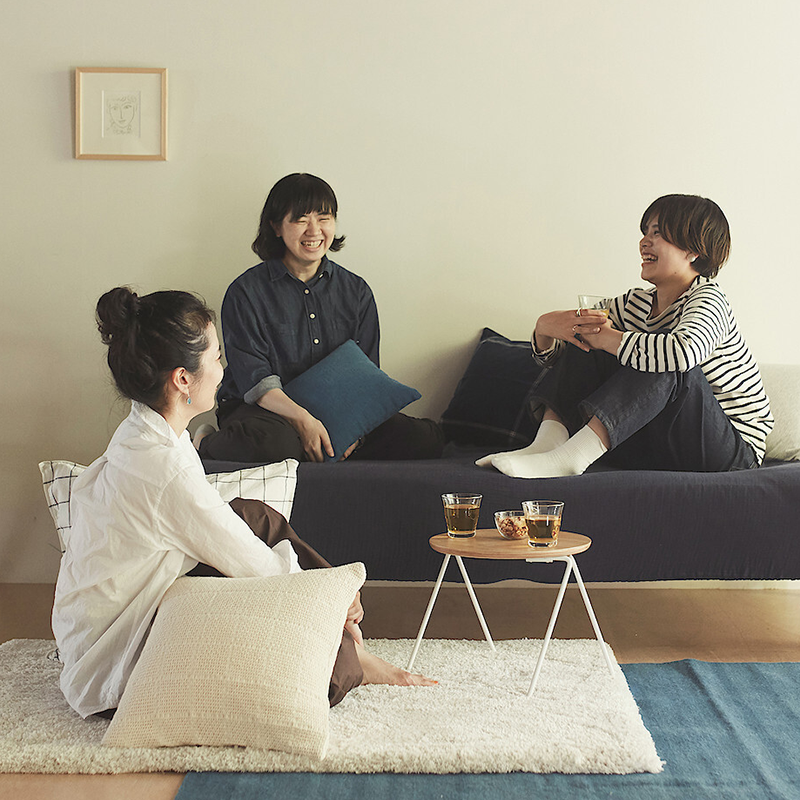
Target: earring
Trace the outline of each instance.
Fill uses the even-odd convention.
[[[190,396],[187,395],[187,405],[191,405],[192,401]]]

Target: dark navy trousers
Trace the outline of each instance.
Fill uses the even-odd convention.
[[[602,422],[609,434],[611,448],[601,461],[622,468],[711,472],[757,467],[756,456],[751,446],[742,439],[722,409],[700,367],[684,372],[643,372],[620,364],[616,357],[604,351],[594,350],[587,353],[574,346],[568,346],[557,361],[542,372],[532,388],[529,398],[535,407],[547,406],[557,413],[572,436],[594,416]]]

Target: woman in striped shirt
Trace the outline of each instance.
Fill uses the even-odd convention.
[[[714,278],[730,254],[729,225],[719,206],[707,199],[688,195],[667,195],[654,201],[641,217],[641,277],[654,288],[632,290],[610,301],[609,315],[593,310],[552,311],[539,317],[533,335],[534,357],[546,367],[532,389],[531,398],[544,412],[536,439],[524,449],[486,456],[475,463],[494,467],[512,477],[550,477],[579,474],[608,451],[605,462],[626,468],[698,471],[723,471],[757,467],[764,457],[765,441],[773,423],[758,367],[738,329],[730,305]]]

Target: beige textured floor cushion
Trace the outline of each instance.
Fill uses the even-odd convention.
[[[366,575],[363,563],[268,578],[179,578],[163,599],[150,634],[103,741],[109,746],[144,747],[191,745],[236,745],[288,752],[323,758],[328,745],[328,689],[347,611]]]

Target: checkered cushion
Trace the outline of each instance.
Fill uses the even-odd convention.
[[[292,458],[276,463],[258,466],[227,473],[208,474],[206,479],[218,491],[225,501],[229,502],[237,497],[260,500],[279,512],[288,520],[291,514],[297,479],[298,462]]]
[[[225,501],[229,502],[237,497],[260,500],[276,510],[289,520],[291,515],[296,483],[298,462],[292,459],[228,473],[211,474],[206,476],[210,484],[215,487]],[[60,548],[63,553],[71,528],[70,499],[73,483],[86,467],[75,462],[55,460],[41,462],[39,466],[43,482],[43,487],[49,510],[58,534]]]
[[[43,483],[43,487],[49,510],[58,534],[60,550],[64,552],[66,539],[71,528],[70,503],[70,496],[73,484],[76,478],[84,471],[85,467],[74,462],[68,461],[43,461],[39,465]]]

